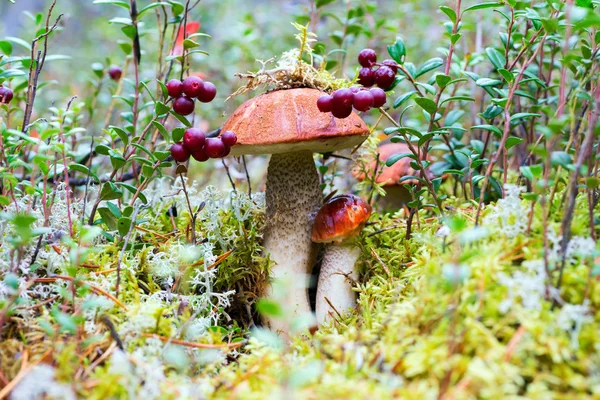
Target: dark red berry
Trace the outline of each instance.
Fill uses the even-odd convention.
[[[333,116],[340,119],[347,118],[352,112],[352,106],[346,106],[342,104],[340,104],[334,103],[331,112]]]
[[[203,80],[196,76],[189,76],[183,81],[182,85],[182,89],[184,94],[191,98],[195,98],[199,96],[202,91]]]
[[[358,78],[357,82],[363,86],[366,87],[372,87],[375,81],[375,78],[373,69],[368,67],[363,67],[359,72]]]
[[[372,49],[366,48],[368,49],[364,49],[359,53],[358,57],[358,61],[361,66],[365,67],[369,67],[376,62],[377,58],[375,51]]]
[[[333,100],[332,96],[328,95],[325,95],[318,98],[317,102],[317,106],[320,111],[325,113],[326,112],[330,112],[332,108]]]
[[[338,106],[345,109],[352,106],[353,102],[354,94],[351,90],[347,88],[342,88],[344,89],[339,89],[334,92],[332,97],[333,105],[332,109]]]
[[[385,59],[381,64],[389,67],[390,68],[396,73],[398,72],[399,66],[394,60],[390,59]]]
[[[386,94],[382,89],[378,88],[372,88],[371,87],[370,92],[373,96],[373,107],[376,108],[382,107],[386,102]]]
[[[359,92],[355,94],[354,98],[353,105],[356,110],[363,111],[368,111],[373,105],[374,100],[372,95],[369,91],[365,90]]]
[[[191,155],[196,161],[203,162],[207,161],[209,158],[209,157],[206,152],[204,147],[201,148],[191,153]]]
[[[180,96],[174,101],[173,105],[173,109],[176,113],[184,116],[193,113],[194,109],[194,100],[186,96]]]
[[[204,146],[205,140],[205,133],[199,129],[195,128],[190,128],[185,131],[183,139],[183,143],[187,150],[193,153],[195,151],[200,149]]]
[[[218,158],[223,157],[226,151],[226,146],[220,138],[207,138],[205,144],[204,148],[207,155],[211,158]]]
[[[200,92],[197,97],[199,101],[203,102],[204,103],[208,103],[212,101],[216,96],[217,92],[216,88],[214,84],[210,82],[204,82],[200,91]]]
[[[171,155],[175,161],[180,162],[182,163],[187,161],[190,157],[190,153],[185,147],[182,143],[176,143],[172,145],[170,149]]]
[[[391,68],[386,66],[382,66],[375,71],[375,81],[378,86],[383,89],[387,89],[391,87],[394,82],[395,78],[395,73]]]
[[[225,149],[221,156],[223,158],[229,155],[231,150],[231,147],[225,144],[224,143]]]
[[[237,142],[237,136],[234,132],[230,131],[226,131],[221,134],[221,139],[225,145],[230,147],[234,146]]]
[[[361,89],[361,87],[357,86],[354,86],[350,87],[350,89],[354,94],[358,93]]]
[[[111,66],[108,71],[109,75],[112,80],[116,81],[120,80],[120,79],[122,75],[122,69],[116,66]]]
[[[183,91],[183,84],[180,80],[176,79],[171,79],[166,85],[167,90],[170,97],[173,98],[177,98],[182,95]]]
[[[0,103],[9,104],[11,101],[13,97],[13,93],[11,89],[4,87],[0,87]]]

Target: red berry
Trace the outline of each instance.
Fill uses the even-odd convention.
[[[381,64],[386,66],[390,68],[396,73],[398,72],[399,66],[394,60],[390,59],[385,59]]]
[[[359,53],[358,57],[358,61],[361,66],[365,67],[369,67],[376,62],[377,58],[375,51],[372,49],[366,48],[368,49],[364,49]]]
[[[170,149],[171,155],[175,161],[180,162],[182,163],[187,161],[190,157],[190,153],[185,147],[182,143],[176,143],[172,145]]]
[[[205,140],[205,134],[200,129],[194,128],[190,128],[185,131],[183,139],[183,143],[187,150],[193,152],[200,149],[204,146]]]
[[[111,66],[108,72],[111,79],[116,81],[120,80],[120,79],[122,75],[122,69],[116,66]]]
[[[196,161],[203,162],[207,161],[209,158],[209,156],[207,155],[204,147],[201,148],[191,153],[191,155]]]
[[[237,142],[237,137],[235,133],[231,131],[226,131],[221,134],[221,139],[226,146],[230,147],[234,146]]]
[[[170,96],[175,99],[179,97],[183,92],[183,83],[178,79],[172,79],[165,85],[167,88],[167,92],[169,92],[169,96]]]
[[[208,103],[212,101],[216,96],[217,92],[216,88],[214,84],[210,82],[204,82],[200,91],[197,97],[199,101],[203,102],[204,103]]]
[[[339,89],[334,92],[332,97],[333,99],[333,109],[338,105],[343,108],[347,108],[352,106],[353,102],[354,94],[350,89],[345,88]]]
[[[199,96],[202,90],[203,80],[196,76],[189,76],[183,81],[182,85],[182,89],[184,94],[191,98],[195,98]]]
[[[391,87],[394,82],[395,78],[395,73],[391,68],[386,66],[381,66],[383,67],[378,68],[375,74],[375,81],[379,87],[383,89],[387,89]]]
[[[11,89],[4,87],[0,87],[0,103],[9,104],[11,101],[13,97],[13,93]]]
[[[194,101],[190,98],[186,96],[180,96],[174,101],[173,106],[173,110],[178,114],[185,116],[193,113],[194,109]]]
[[[231,150],[231,147],[225,144],[224,143],[225,149],[221,156],[223,158],[229,155]]]
[[[345,106],[341,104],[334,103],[331,112],[333,116],[340,119],[347,118],[352,112],[352,106]]]
[[[382,107],[386,102],[386,94],[382,89],[378,88],[372,88],[371,87],[370,92],[373,96],[373,107],[376,108]]]
[[[353,105],[356,110],[363,111],[368,111],[373,105],[374,100],[373,96],[369,91],[365,90],[359,92],[355,94],[354,98]]]
[[[207,155],[211,158],[218,158],[223,157],[226,151],[226,146],[220,138],[207,138],[205,144],[204,149]]]
[[[359,72],[358,78],[357,82],[365,87],[372,87],[375,81],[375,78],[373,69],[368,67],[363,67]]]
[[[358,93],[361,89],[361,87],[357,86],[354,86],[350,87],[350,89],[354,94]]]
[[[318,98],[317,103],[318,110],[325,113],[326,112],[330,112],[332,108],[333,100],[332,96],[328,95],[325,95]]]
[[[183,91],[183,84],[180,80],[176,79],[171,79],[166,85],[167,90],[170,97],[175,98],[177,98],[182,95]]]

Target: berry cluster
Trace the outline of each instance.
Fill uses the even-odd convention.
[[[398,70],[398,65],[394,60],[388,59],[384,60],[382,63],[376,64],[377,56],[374,50],[370,49],[364,49],[359,53],[358,60],[359,64],[362,66],[358,76],[358,83],[366,87],[370,87],[375,84],[385,90],[391,88],[394,83],[396,74]]]
[[[12,90],[8,88],[1,85],[0,86],[0,104],[4,103],[5,104],[9,104],[13,98],[13,94]]]
[[[344,88],[336,90],[330,95],[321,96],[317,101],[317,107],[322,112],[331,112],[334,117],[342,119],[351,115],[353,106],[358,111],[367,111],[374,107],[375,108],[382,107],[386,101],[386,94],[382,89],[378,88],[367,89],[355,86],[350,88]]]
[[[184,116],[193,113],[194,109],[194,98],[204,103],[209,103],[215,98],[217,91],[215,85],[210,82],[205,82],[197,76],[188,76],[183,82],[177,79],[170,80],[166,85],[169,96],[174,99],[173,105],[173,109],[176,113]]]
[[[183,141],[173,144],[170,149],[171,155],[176,162],[186,162],[191,157],[200,162],[206,161],[210,158],[221,158],[225,157],[229,154],[231,147],[235,145],[237,141],[237,137],[235,133],[231,131],[226,131],[222,133],[220,137],[212,138],[206,138],[206,134],[199,129],[193,128],[188,128],[184,134]]]

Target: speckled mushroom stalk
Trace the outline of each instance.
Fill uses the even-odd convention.
[[[265,323],[273,330],[287,335],[294,320],[311,314],[307,291],[308,276],[314,265],[316,253],[315,246],[310,240],[313,221],[323,199],[312,153],[335,151],[356,146],[364,141],[369,132],[363,121],[354,113],[344,119],[338,119],[319,111],[316,105],[318,98],[323,94],[320,90],[303,88],[270,92],[247,101],[238,108],[224,125],[222,129],[236,132],[238,139],[236,146],[232,147],[231,155],[258,154],[272,154],[267,173],[266,201],[267,205],[263,247],[270,256],[272,285],[267,288],[264,296],[279,303],[285,314],[284,318],[267,317]]]
[[[370,205],[354,195],[342,195],[330,199],[318,212],[313,227],[312,240],[317,243],[329,243],[325,251],[317,286],[316,315],[319,324],[356,306],[356,294],[352,289],[352,285],[358,278],[356,263],[360,255],[360,249],[356,243],[355,238],[360,232],[370,216],[372,210]]]
[[[319,179],[311,151],[302,151],[295,153],[273,154],[267,170],[266,206],[266,227],[264,235],[264,246],[271,259],[278,264],[272,269],[271,278],[286,289],[284,311],[287,315],[298,316],[311,313],[307,290],[308,278],[314,264],[316,253],[310,234],[315,214],[322,202],[322,193],[319,187]],[[286,321],[274,319],[269,321],[270,329],[286,332],[288,328]],[[267,287],[266,297],[279,298],[273,292],[274,285]]]

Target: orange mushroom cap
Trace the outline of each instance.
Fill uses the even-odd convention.
[[[326,94],[316,89],[304,88],[273,91],[248,100],[235,111],[224,125],[222,131],[232,131],[236,133],[238,141],[231,151],[231,155],[254,154],[277,154],[308,150],[314,152],[330,152],[355,146],[363,142],[370,132],[367,126],[358,115],[353,112],[348,118],[338,119],[327,113],[320,112],[316,104],[319,97]]]
[[[358,235],[371,215],[372,207],[366,202],[357,196],[351,195],[340,195],[332,198],[323,205],[316,215],[312,232],[312,238],[313,242],[320,243],[341,242],[347,239]]]

